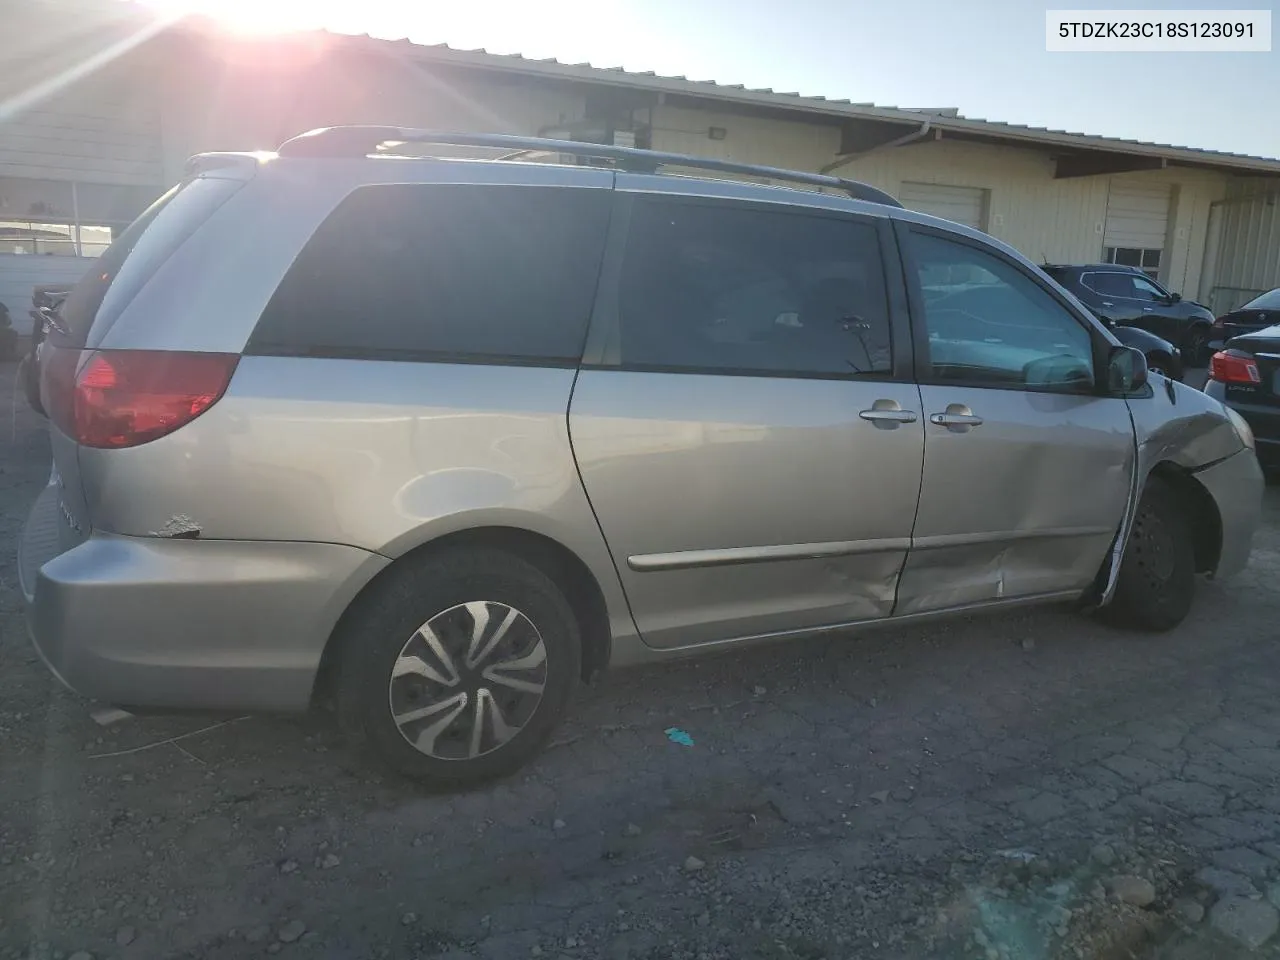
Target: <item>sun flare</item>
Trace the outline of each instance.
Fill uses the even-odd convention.
[[[155,10],[163,15],[175,17],[194,15],[207,17],[226,29],[241,33],[264,35],[324,27],[326,3],[315,0],[135,0],[142,5]]]

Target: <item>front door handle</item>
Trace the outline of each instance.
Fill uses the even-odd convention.
[[[913,423],[918,419],[916,412],[909,410],[902,409],[897,401],[881,399],[874,402],[872,408],[859,411],[859,418],[871,422],[881,429],[894,429],[898,424]]]
[[[931,414],[929,418],[930,422],[936,425],[946,427],[955,432],[966,432],[971,428],[982,424],[984,419],[973,414],[970,408],[963,404],[953,404],[948,405],[945,411]]]
[[[1144,307],[1142,312],[1153,312],[1154,308],[1148,307]]]
[[[917,420],[916,412],[904,410],[869,409],[860,411],[859,416],[865,420],[875,422],[913,423]]]

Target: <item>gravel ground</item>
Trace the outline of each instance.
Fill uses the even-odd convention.
[[[584,692],[551,749],[522,777],[462,795],[431,795],[383,773],[347,750],[325,718],[134,717],[102,725],[93,705],[56,687],[27,644],[16,583],[15,543],[25,511],[49,472],[42,422],[22,408],[0,437],[0,958],[237,958],[276,954],[309,958],[944,958],[1225,957],[1280,954],[1280,885],[1280,648],[1280,489],[1268,491],[1267,516],[1249,571],[1227,584],[1203,583],[1190,620],[1167,637],[1127,635],[1061,609],[754,649],[689,664],[616,674]],[[14,368],[0,366],[0,394],[8,404]],[[663,736],[674,725],[691,735],[691,747]]]

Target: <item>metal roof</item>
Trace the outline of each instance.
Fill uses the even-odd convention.
[[[344,45],[369,47],[385,52],[395,51],[428,62],[695,97],[748,106],[767,107],[835,119],[865,119],[920,124],[927,120],[932,130],[1039,145],[1154,157],[1182,163],[1280,175],[1280,159],[1111,137],[961,116],[956,108],[925,109],[890,106],[759,88],[643,72],[627,71],[620,67],[599,68],[588,63],[565,64],[554,58],[533,59],[517,54],[494,54],[483,49],[465,50],[442,44],[416,44],[407,39],[392,40],[322,31],[317,33]]]
[[[410,57],[416,61],[698,98],[744,107],[771,108],[829,120],[870,120],[922,125],[927,121],[930,129],[969,138],[981,138],[1034,147],[1055,147],[1084,152],[1103,152],[1146,157],[1181,164],[1259,174],[1280,175],[1280,159],[1105,136],[962,116],[955,107],[928,109],[898,107],[731,84],[624,70],[620,67],[601,68],[587,63],[563,63],[554,58],[534,59],[517,54],[495,54],[482,49],[456,49],[445,44],[419,45],[406,38],[394,40],[325,31],[307,31],[282,35],[276,39],[324,39],[340,46]],[[211,21],[188,17],[181,25],[207,35],[219,31]],[[132,7],[138,10],[133,4],[121,4],[117,9]]]

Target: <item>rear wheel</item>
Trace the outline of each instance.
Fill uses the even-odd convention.
[[[580,674],[581,646],[576,616],[555,584],[533,564],[499,550],[462,548],[405,566],[363,601],[344,627],[338,679],[339,711],[345,725],[384,762],[409,777],[437,786],[463,786],[509,774],[524,765],[537,753],[562,716]]]
[[[1158,479],[1153,478],[1144,491],[1123,556],[1113,601],[1103,610],[1108,619],[1122,626],[1156,632],[1167,631],[1178,625],[1190,611],[1195,585],[1195,560],[1191,528],[1173,491]]]
[[[1187,364],[1199,367],[1208,362],[1207,347],[1209,336],[1209,327],[1201,325],[1194,327],[1187,333],[1183,348],[1183,353]]]

